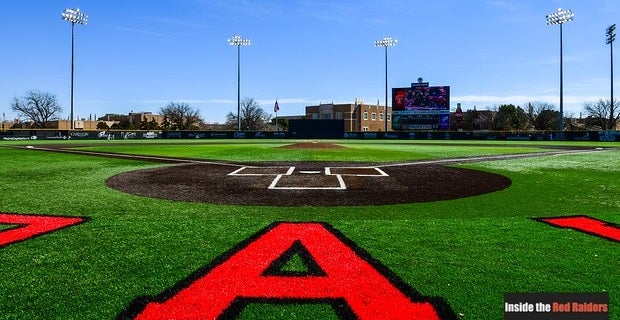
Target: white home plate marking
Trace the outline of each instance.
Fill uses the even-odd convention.
[[[333,176],[324,175],[320,181],[315,181],[317,176],[306,176],[284,175],[278,175],[272,182],[268,188],[268,189],[279,190],[346,190],[346,184],[340,175],[331,175]]]
[[[377,176],[390,176],[379,168],[375,167],[328,167],[325,169],[326,175],[331,175],[354,176],[366,176],[370,177]]]
[[[342,176],[373,177],[385,177],[390,176],[382,170],[376,167],[326,167],[322,170],[298,170],[294,167],[242,167],[227,174],[230,176],[275,176],[267,188],[274,190],[344,190],[348,188]]]
[[[233,176],[254,176],[275,175],[291,175],[294,171],[296,167],[242,167],[238,169],[228,174],[228,175]]]

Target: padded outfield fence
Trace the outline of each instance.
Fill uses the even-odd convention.
[[[0,140],[113,140],[146,139],[365,139],[369,140],[378,139],[411,140],[491,140],[524,141],[600,141],[609,142],[620,141],[620,131],[566,131],[562,132],[548,131],[433,131],[399,132],[334,132],[315,134],[308,132],[284,131],[173,131],[153,130],[149,131],[139,130],[99,130],[91,131],[77,130],[73,131],[49,129],[45,130],[39,129],[12,129],[0,131]]]

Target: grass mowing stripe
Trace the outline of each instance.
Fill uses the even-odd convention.
[[[214,159],[230,161],[334,161],[369,162],[398,161],[461,157],[466,156],[482,156],[539,152],[545,149],[526,147],[509,148],[497,146],[452,146],[448,148],[443,146],[408,144],[371,144],[365,145],[357,144],[337,143],[346,148],[321,150],[313,149],[286,149],[278,148],[284,145],[264,144],[237,144],[231,145],[209,144],[177,145],[124,145],[116,146],[112,145],[77,148],[81,150],[157,156],[170,156],[203,159]]]

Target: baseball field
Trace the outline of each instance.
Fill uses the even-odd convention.
[[[606,294],[609,319],[620,319],[620,145],[616,143],[582,142],[291,140],[193,140],[121,141],[0,141],[0,319],[207,319],[214,318],[267,319],[502,319],[506,310],[505,294],[522,293]]]

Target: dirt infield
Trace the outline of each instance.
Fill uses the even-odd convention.
[[[281,206],[351,206],[392,204],[446,200],[478,195],[500,190],[510,186],[510,180],[503,176],[479,171],[453,168],[439,165],[409,166],[390,167],[383,170],[384,175],[369,167],[358,168],[342,167],[343,164],[315,163],[280,163],[257,167],[246,168],[235,174],[230,166],[207,164],[195,164],[179,165],[125,173],[114,176],[106,181],[109,187],[125,192],[150,197],[186,201],[227,204]]]
[[[205,203],[272,206],[352,206],[398,204],[449,200],[499,191],[512,185],[509,178],[491,173],[447,166],[456,163],[509,159],[589,151],[585,150],[561,150],[542,153],[507,155],[399,163],[374,164],[313,162],[232,163],[163,157],[138,156],[74,150],[49,145],[38,147],[27,147],[35,150],[76,153],[94,156],[126,158],[176,164],[165,167],[123,173],[109,178],[106,182],[109,187],[125,192],[148,197]],[[281,148],[300,149],[329,149],[346,147],[324,142],[306,142],[287,145]]]

